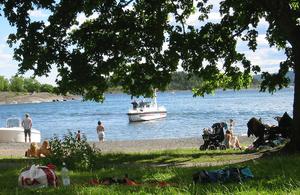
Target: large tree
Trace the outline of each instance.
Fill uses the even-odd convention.
[[[259,64],[253,65],[243,54],[236,50],[237,41],[240,39],[248,42],[249,49],[255,51],[257,46],[257,28],[259,21],[263,19],[270,23],[266,35],[270,46],[284,50],[288,59],[280,64],[280,68],[277,74],[263,73],[262,90],[274,91],[288,85],[289,81],[285,76],[289,69],[295,70],[295,90],[293,116],[295,129],[290,146],[290,150],[300,151],[300,41],[299,37],[300,33],[299,19],[300,15],[299,0],[223,0],[220,4],[220,11],[222,18],[219,23],[207,23],[201,27],[186,24],[187,18],[192,14],[200,12],[199,20],[205,21],[211,8],[207,0],[112,0],[84,0],[80,1],[64,0],[59,1],[49,0],[0,0],[4,15],[9,21],[11,25],[16,26],[17,31],[9,36],[8,43],[15,46],[14,58],[19,61],[19,72],[23,73],[29,70],[33,70],[35,75],[39,76],[48,74],[54,64],[58,68],[59,76],[57,82],[61,91],[81,94],[88,99],[101,100],[109,84],[122,85],[125,92],[134,95],[141,95],[150,96],[154,88],[165,89],[171,78],[171,73],[175,72],[179,65],[192,76],[196,76],[205,81],[193,91],[197,95],[203,95],[209,93],[218,88],[229,88],[238,89],[249,86],[252,72],[256,73],[260,71]],[[30,18],[29,10],[42,9],[50,13],[47,23],[43,21],[35,21]],[[94,17],[78,26],[77,18],[78,14],[83,14]]]

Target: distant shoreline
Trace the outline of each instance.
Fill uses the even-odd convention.
[[[44,92],[38,93],[33,93],[15,92],[0,92],[0,105],[16,104],[33,103],[50,102],[61,101],[65,101],[70,100],[79,99],[79,96],[71,95],[64,96],[51,93]]]

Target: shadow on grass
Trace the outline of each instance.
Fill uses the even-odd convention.
[[[28,158],[16,159],[12,159],[6,158],[8,159],[0,159],[0,170],[6,169],[9,168],[14,168],[14,167],[16,168],[29,167],[33,164],[38,164],[39,162],[39,160],[34,158]]]
[[[156,152],[142,153],[113,153],[99,154],[96,159],[97,163],[95,168],[110,167],[123,166],[159,166],[178,166],[183,165],[187,163],[208,162],[217,161],[229,161],[233,159],[238,159],[242,158],[246,154],[248,154],[248,152],[233,150],[228,150],[204,151],[194,150],[188,149],[190,150],[169,150]],[[0,170],[5,168],[22,167],[29,167],[33,164],[41,164],[41,160],[33,158],[23,158],[19,159],[9,158],[0,159]]]
[[[224,161],[228,160],[228,161],[236,159],[242,159],[245,155],[251,153],[241,151],[237,151],[233,150],[225,152],[223,151],[200,151],[196,150],[194,151],[180,152],[176,151],[166,151],[154,153],[117,153],[103,154],[99,155],[97,161],[99,162],[97,165],[98,168],[104,167],[119,166],[174,166],[186,163],[193,162],[193,163],[200,162],[208,162],[220,160]]]
[[[300,161],[300,154],[297,155],[285,156],[269,156],[254,160],[251,160],[233,165],[230,166],[238,167],[249,166],[255,177],[254,179],[245,181],[241,183],[226,183],[200,184],[192,185],[192,175],[201,169],[208,170],[213,170],[223,168],[228,166],[219,166],[198,168],[198,167],[183,168],[179,167],[176,168],[172,167],[158,167],[152,168],[148,167],[130,168],[131,167],[123,168],[123,172],[118,169],[112,169],[106,170],[104,175],[115,176],[122,175],[125,173],[129,173],[133,178],[143,182],[150,180],[163,178],[164,181],[176,184],[183,187],[183,189],[188,186],[188,191],[192,193],[197,192],[196,194],[202,194],[200,192],[208,192],[217,193],[224,192],[228,193],[253,191],[255,194],[259,191],[270,192],[289,192],[292,190],[299,190],[300,186],[300,168],[298,164]]]
[[[281,194],[285,194],[289,193],[296,194],[300,192],[300,166],[298,165],[300,161],[300,153],[294,155],[282,156],[278,155],[265,157],[258,159],[236,164],[235,167],[248,166],[253,172],[255,179],[245,181],[241,183],[224,183],[202,184],[193,184],[192,179],[192,174],[202,169],[207,170],[212,170],[226,167],[228,166],[201,167],[203,168],[193,167],[184,168],[182,167],[159,167],[139,166],[135,167],[127,166],[115,166],[98,168],[90,171],[75,171],[71,173],[71,186],[67,187],[36,189],[29,190],[16,188],[17,179],[19,171],[18,168],[9,168],[1,173],[0,187],[1,186],[0,194],[10,194],[18,192],[18,194],[31,194],[35,193],[46,194],[134,194],[214,194],[212,193],[223,194],[250,193],[255,194],[271,194],[276,193]],[[123,178],[124,174],[128,174],[130,178],[135,180],[142,185],[138,186],[131,186],[117,185],[105,186],[101,185],[97,186],[92,186],[88,183],[91,178],[99,179],[107,177],[114,177]],[[158,158],[159,154],[142,154],[140,158],[137,154],[118,154],[112,155],[100,155],[104,159],[110,157],[114,159],[111,162],[119,161],[124,162],[133,162],[142,159]],[[172,186],[160,187],[150,182],[154,180],[163,181],[172,184]],[[168,154],[172,157],[178,157],[179,154]],[[14,161],[22,164],[25,160]],[[182,154],[189,156],[193,154]],[[6,163],[10,162],[5,160]]]

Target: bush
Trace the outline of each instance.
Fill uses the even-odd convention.
[[[24,87],[25,91],[33,93],[31,92],[39,92],[40,90],[41,84],[36,80],[32,78],[24,78]]]
[[[0,76],[0,91],[8,91],[9,86],[9,82],[4,76]]]
[[[84,134],[79,142],[76,138],[76,133],[69,132],[63,136],[63,139],[58,139],[60,138],[56,135],[49,140],[52,153],[49,157],[44,158],[43,161],[47,161],[44,163],[51,163],[57,166],[61,166],[64,161],[69,169],[82,169],[86,170],[95,167],[96,157],[99,152],[95,148],[90,146]]]
[[[10,91],[17,92],[23,92],[25,91],[24,86],[24,78],[22,77],[13,76],[15,77],[11,77],[10,82],[10,83],[9,87]]]
[[[43,92],[53,93],[54,89],[55,88],[51,85],[47,84],[42,84],[40,88],[40,91]]]

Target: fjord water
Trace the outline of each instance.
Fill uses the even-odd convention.
[[[236,91],[217,91],[215,95],[208,95],[204,97],[199,97],[193,98],[191,91],[159,92],[157,100],[160,105],[164,105],[167,109],[168,113],[166,118],[152,121],[145,122],[129,123],[126,113],[131,105],[131,100],[129,95],[123,94],[107,94],[106,99],[103,104],[89,101],[84,102],[79,100],[59,102],[24,104],[0,105],[0,127],[5,126],[5,120],[11,116],[22,118],[25,113],[30,113],[33,120],[33,128],[41,130],[42,139],[47,139],[51,137],[55,134],[61,136],[69,130],[74,132],[80,129],[87,137],[89,141],[97,141],[96,127],[98,119],[102,121],[106,130],[106,140],[132,140],[200,137],[202,133],[202,129],[210,126],[216,122],[227,121],[231,118],[235,120],[236,124],[234,133],[242,135],[247,133],[247,121],[252,117],[260,117],[264,123],[275,124],[274,116],[281,116],[286,110],[292,117],[293,95],[293,89],[289,88],[277,92],[272,95],[268,93],[260,93],[255,89]]]

